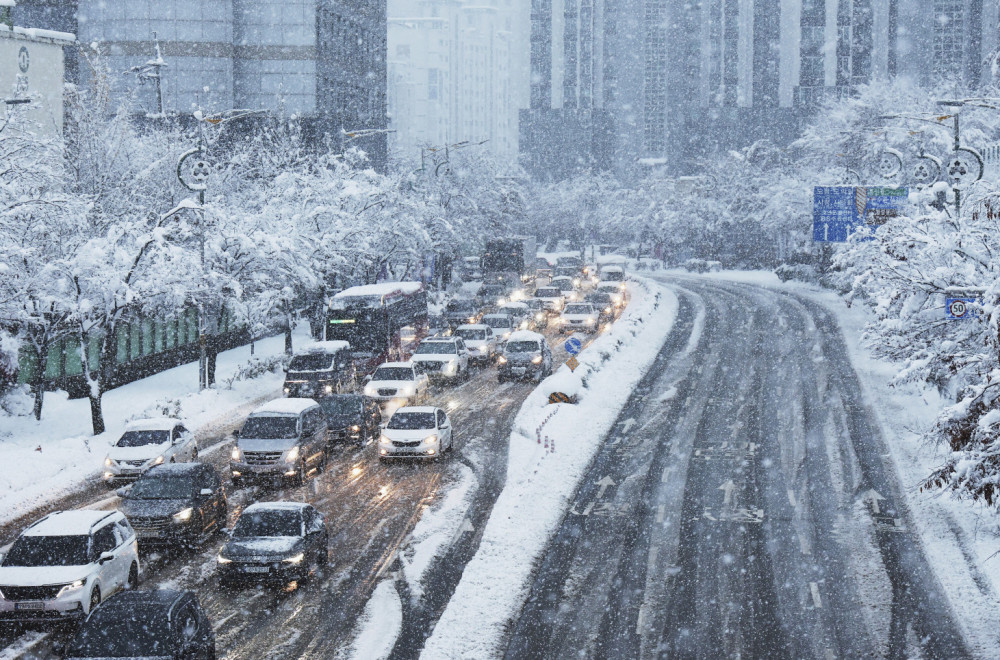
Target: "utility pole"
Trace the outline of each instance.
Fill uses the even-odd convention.
[[[960,137],[960,129],[959,108],[966,104],[962,101],[949,101],[945,100],[936,102],[939,106],[956,108],[953,115],[954,127],[953,136],[954,140],[953,147],[954,152],[958,153],[961,146]],[[956,218],[960,217],[961,201],[961,192],[959,188],[953,185],[953,191],[955,203],[956,214]]]

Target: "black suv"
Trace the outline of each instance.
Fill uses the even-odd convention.
[[[329,538],[325,522],[321,514],[309,504],[290,502],[254,503],[243,511],[232,530],[230,538],[217,557],[220,582],[225,585],[238,580],[272,580],[284,582],[303,579],[329,562],[328,546]]]
[[[382,418],[380,405],[371,398],[360,394],[344,394],[317,399],[326,416],[329,428],[328,437],[330,442],[352,442],[362,446],[370,439],[378,439]]]
[[[108,600],[95,609],[68,646],[67,658],[170,658],[189,660],[214,660],[216,656],[216,641],[212,625],[193,591],[155,590],[151,591],[126,591]]]
[[[211,465],[203,463],[183,463],[179,464],[165,464],[152,468],[140,477],[131,488],[117,491],[123,499],[119,508],[135,529],[141,548],[166,545],[194,545],[212,534],[225,528],[228,514],[227,497],[219,475]]]

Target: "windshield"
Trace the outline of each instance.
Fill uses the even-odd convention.
[[[70,647],[69,657],[103,657],[114,658],[156,656],[172,656],[174,652],[174,639],[168,628],[164,617],[151,616],[143,612],[124,612],[119,609],[104,612],[101,607],[80,630]]]
[[[290,371],[313,371],[328,370],[332,368],[334,356],[328,354],[318,353],[294,356],[291,360],[288,369]]]
[[[449,354],[453,354],[457,352],[454,343],[450,342],[424,342],[413,352],[416,354],[432,355]]]
[[[4,559],[2,565],[6,567],[79,566],[89,564],[89,537],[85,535],[73,535],[71,536],[21,536],[17,539]]]
[[[327,397],[320,401],[320,405],[328,416],[339,417],[357,414],[360,412],[361,401],[360,397],[348,396],[350,397]]]
[[[488,317],[482,320],[482,323],[494,329],[501,328],[510,328],[512,324],[508,318],[502,317],[496,317],[492,318]]]
[[[194,493],[195,488],[194,479],[190,477],[172,476],[167,477],[153,476],[147,476],[139,479],[128,492],[127,499],[183,499],[191,497]]]
[[[557,288],[561,291],[573,290],[572,280],[559,280],[552,282],[553,286]]]
[[[233,530],[233,537],[238,538],[263,537],[299,537],[302,533],[300,512],[294,510],[257,510],[242,513]]]
[[[474,302],[466,300],[458,300],[449,302],[446,307],[446,311],[451,312],[464,312],[475,311],[476,307]]]
[[[460,329],[455,330],[455,335],[456,335],[466,340],[487,340],[487,331],[483,329]]]
[[[402,367],[379,367],[374,374],[372,380],[377,381],[409,381],[414,379],[413,372],[411,369]]]
[[[607,304],[611,302],[610,294],[605,293],[594,293],[586,295],[586,300],[589,302],[601,305]]]
[[[435,418],[434,412],[396,412],[391,418],[387,426],[388,429],[403,430],[436,429]]]
[[[606,281],[624,281],[624,273],[620,271],[606,271],[601,274],[601,280]]]
[[[590,305],[580,304],[571,304],[566,307],[563,314],[588,314],[593,313],[593,309]]]
[[[551,287],[549,288],[543,288],[537,289],[534,295],[537,298],[557,298],[561,297],[562,293],[558,288]]]
[[[116,444],[117,447],[137,447],[149,445],[158,445],[168,442],[170,432],[165,430],[151,430],[149,431],[126,431],[121,437]]]
[[[242,438],[271,439],[293,439],[297,437],[297,417],[289,416],[259,416],[248,418],[243,425],[240,436]]]
[[[508,353],[523,353],[536,352],[540,350],[538,342],[534,341],[515,341],[513,342],[508,342],[505,351]]]

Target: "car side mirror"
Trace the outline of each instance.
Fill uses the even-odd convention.
[[[209,496],[213,495],[213,490],[209,488],[202,488],[199,492],[200,497],[201,496]]]
[[[238,439],[240,436],[240,430],[238,429],[234,429],[232,433],[232,435],[233,437]]]
[[[116,489],[115,494],[120,498],[125,498],[127,494],[128,490],[127,488],[123,487]]]
[[[364,381],[366,383],[370,382],[372,379],[372,375],[370,374],[365,376]]]
[[[102,565],[114,559],[114,553],[110,552],[105,552],[101,554],[99,558],[98,563]]]

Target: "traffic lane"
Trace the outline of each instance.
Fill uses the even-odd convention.
[[[637,542],[635,520],[644,513],[645,501],[641,495],[643,478],[657,461],[658,440],[661,424],[672,425],[675,417],[643,413],[648,397],[660,397],[671,391],[685,393],[691,382],[687,376],[693,366],[688,349],[697,339],[695,333],[698,302],[694,297],[681,295],[677,324],[655,361],[630,398],[612,429],[608,443],[602,448],[575,495],[570,509],[544,555],[524,608],[515,624],[506,653],[507,658],[544,657],[615,657],[615,650],[605,646],[601,633],[602,619],[614,590],[629,591],[620,574],[623,555]]]

